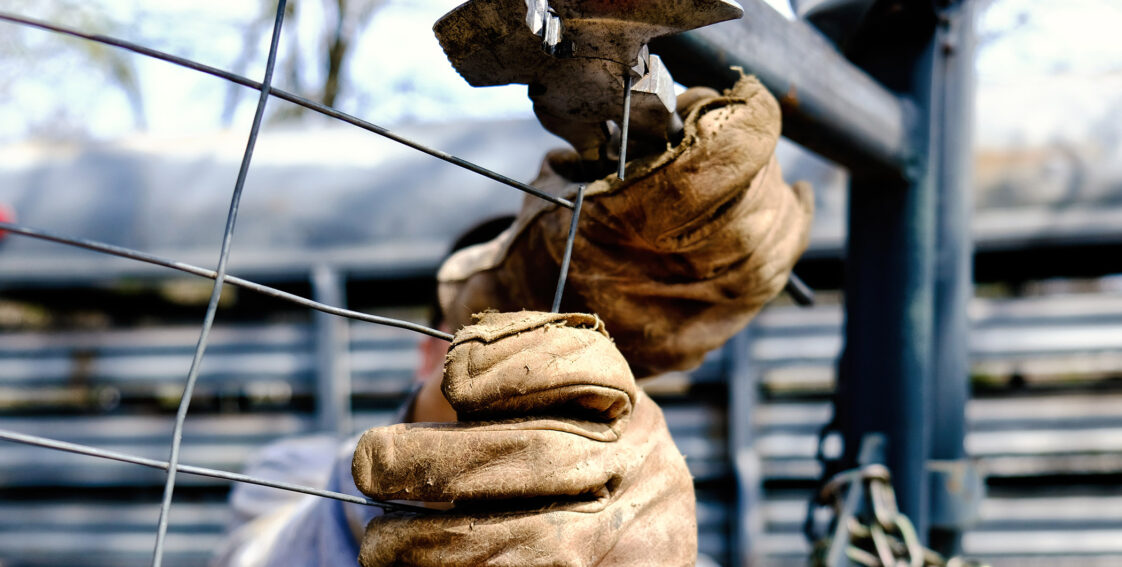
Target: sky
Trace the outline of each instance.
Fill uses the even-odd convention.
[[[1119,31],[1122,27],[1122,2],[1115,0],[994,0],[981,15],[978,26],[980,36],[986,40],[979,53],[978,72],[983,83],[991,84],[1021,79],[1027,75],[1037,76],[1064,72],[1086,74],[1122,73],[1122,43],[1119,39]]]
[[[391,0],[378,12],[356,46],[347,72],[359,89],[338,101],[341,109],[389,127],[410,122],[478,118],[530,117],[531,113],[524,86],[471,88],[452,70],[431,33],[431,23],[461,0]],[[977,24],[981,43],[977,63],[980,91],[992,86],[1014,91],[1017,84],[1034,85],[1056,76],[1105,77],[1107,83],[1122,75],[1122,42],[1115,39],[1122,26],[1122,3],[1115,0],[988,0]],[[115,138],[132,132],[135,120],[127,97],[83,58],[67,56],[81,48],[74,43],[36,30],[14,30],[31,47],[62,56],[45,58],[31,53],[0,63],[0,142],[17,141],[33,130],[58,131],[96,138]],[[81,4],[89,11],[101,10],[104,22],[93,18],[94,27],[105,25],[126,38],[229,69],[245,40],[246,24],[258,15],[259,0],[166,0],[156,3],[133,0],[87,0]],[[136,55],[133,59],[145,105],[144,119],[150,133],[172,136],[207,133],[221,126],[221,112],[228,90],[221,81]],[[65,23],[89,26],[62,0],[0,0],[0,10],[60,19]],[[285,43],[296,37],[306,58],[322,27],[321,2],[300,1],[301,16],[285,30]],[[250,121],[255,97],[243,96],[231,126],[236,128]],[[260,50],[244,72],[259,79],[262,71],[267,30],[259,40]],[[786,0],[769,0],[782,12],[791,16]],[[0,29],[0,49],[16,37]],[[286,88],[286,77],[277,77],[278,86]]]

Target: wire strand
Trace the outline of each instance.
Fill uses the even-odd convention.
[[[433,513],[433,509],[392,502],[385,502],[367,498],[290,483],[269,480],[242,474],[195,466],[176,464],[176,471],[183,473],[262,486],[331,499],[354,504],[378,507],[390,511],[401,511]],[[20,433],[0,428],[0,438],[7,441],[99,458],[143,466],[161,470],[169,470],[168,462],[107,450],[85,445],[66,442],[38,436]]]
[[[552,312],[556,313],[559,312],[563,294],[566,283],[573,248],[585,192],[585,185],[581,184],[578,188],[575,204],[571,218],[571,222],[562,259],[558,281],[552,306]]]
[[[625,178],[630,119],[632,95],[632,82],[631,69],[625,69],[623,78],[624,84],[624,97],[619,154],[618,169],[617,176],[622,182]]]
[[[212,270],[164,258],[136,250],[90,240],[63,236],[36,228],[0,221],[0,230],[19,235],[76,247],[173,269],[213,280],[217,278],[217,273]],[[241,278],[227,275],[224,279],[224,283],[323,312],[355,320],[410,330],[436,338],[451,341],[454,335],[411,322],[364,313],[326,304]]]
[[[411,140],[382,127],[350,115],[336,109],[283,90],[270,88],[271,95],[286,101],[323,114],[381,136],[439,159],[555,204],[571,209],[575,206],[568,200],[550,195],[536,188],[463,159]],[[87,33],[79,30],[13,14],[0,12],[0,20],[79,38],[120,48],[207,74],[259,91],[263,88],[261,83],[240,75],[114,37]]]
[[[231,199],[218,262],[214,284],[175,420],[168,468],[158,523],[157,534],[153,556],[152,567],[161,567],[169,514],[175,485],[184,424],[207,345],[210,331],[215,318],[225,279],[232,239],[241,197],[268,100],[284,18],[284,13],[287,0],[278,0],[271,41],[259,99]]]

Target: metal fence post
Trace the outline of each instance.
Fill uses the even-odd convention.
[[[783,111],[783,135],[816,153],[847,167],[892,172],[903,168],[912,151],[907,109],[897,96],[850,62],[819,32],[803,20],[789,21],[761,0],[742,0],[744,18],[654,40],[651,45],[652,52],[659,54],[676,80],[687,86],[701,85],[728,89],[741,75],[736,66],[756,76],[778,99]]]
[[[752,417],[756,408],[756,389],[758,385],[758,372],[751,360],[751,337],[754,328],[750,325],[731,339],[725,346],[729,394],[728,417],[728,448],[736,484],[736,514],[731,520],[730,532],[732,546],[731,553],[732,565],[745,567],[758,564],[760,557],[759,542],[764,533],[762,481],[762,467],[760,458],[753,445],[753,428]]]
[[[929,502],[929,480],[926,467],[931,439],[931,399],[934,364],[936,232],[939,145],[932,143],[939,117],[932,111],[936,49],[935,40],[935,15],[929,3],[879,3],[864,24],[864,32],[848,46],[848,56],[886,87],[914,105],[911,143],[912,157],[901,178],[851,170],[849,233],[846,254],[846,347],[840,363],[836,410],[845,441],[846,463],[855,464],[861,440],[869,433],[882,433],[887,439],[886,463],[893,472],[893,481],[901,511],[912,519],[922,539],[926,542]]]
[[[913,520],[922,534],[926,525],[927,495],[925,466],[929,436],[927,394],[930,390],[933,301],[932,267],[934,252],[932,182],[924,177],[907,187],[871,187],[878,182],[854,177],[851,195],[850,229],[846,271],[846,347],[840,364],[836,408],[839,424],[845,438],[846,462],[855,465],[861,438],[870,433],[883,433],[887,439],[887,464],[892,471],[901,510]]]
[[[977,501],[981,496],[981,481],[966,458],[963,440],[966,432],[965,409],[969,396],[968,307],[972,294],[972,263],[973,249],[970,231],[973,146],[972,141],[974,86],[974,4],[969,1],[948,3],[939,11],[936,35],[936,55],[932,109],[940,119],[934,122],[933,144],[937,159],[938,212],[935,296],[934,377],[931,416],[934,421],[931,443],[931,546],[941,553],[951,555],[961,553],[961,530],[974,519]]]
[[[846,349],[839,367],[836,422],[846,441],[846,454],[840,466],[856,466],[861,440],[871,433],[885,434],[887,458],[903,513],[911,516],[926,539],[931,504],[928,467],[931,458],[959,458],[964,427],[962,416],[966,395],[965,308],[969,295],[968,181],[970,89],[969,25],[947,27],[942,17],[969,23],[970,0],[935,0],[931,2],[872,1],[858,30],[839,46],[832,45],[805,21],[788,22],[758,1],[744,2],[746,18],[667,38],[651,44],[680,82],[725,87],[739,75],[728,67],[734,64],[756,74],[779,99],[784,111],[784,135],[847,167],[851,173],[849,236],[846,255]]]
[[[320,431],[346,435],[351,432],[351,382],[349,358],[349,322],[345,319],[317,311],[314,315],[315,381],[317,425]],[[312,274],[313,298],[322,303],[342,307],[345,303],[345,288],[343,279],[335,268],[322,264],[315,267]]]

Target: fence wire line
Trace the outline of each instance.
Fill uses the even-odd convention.
[[[354,504],[378,507],[388,511],[399,511],[425,513],[437,513],[437,510],[393,502],[387,502],[290,483],[275,481],[247,475],[202,467],[177,464],[176,471],[183,473],[256,485],[337,500]],[[0,429],[0,439],[12,442],[77,454],[143,466],[166,471],[170,468],[167,462],[94,447]]]
[[[164,545],[177,472],[184,425],[201,365],[208,343],[209,333],[213,325],[223,288],[237,215],[242,194],[269,97],[287,0],[278,0],[272,35],[259,99],[231,199],[212,291],[175,420],[163,499],[160,510],[152,567],[162,566]]]
[[[213,280],[217,278],[217,272],[204,268],[135,250],[91,240],[63,236],[36,228],[0,221],[0,230],[37,239],[54,242],[173,269]],[[304,297],[237,277],[226,275],[223,283],[236,286],[319,311],[355,320],[405,329],[448,341],[452,341],[452,334],[407,321],[369,314],[321,303]]]
[[[619,149],[619,153],[617,177],[621,181],[625,180],[625,172],[628,140],[632,97],[632,82],[631,69],[626,69],[623,74],[624,88],[624,98],[621,131],[621,141]]]
[[[566,284],[572,252],[574,244],[586,187],[582,184],[578,188],[574,207],[571,218],[571,222],[562,259],[558,281],[552,306],[552,312],[556,313],[559,312],[564,290]]]
[[[160,461],[112,451],[0,429],[0,439],[24,444],[160,469],[167,472],[152,561],[152,567],[161,567],[176,476],[179,472],[269,487],[357,504],[380,507],[389,510],[432,513],[429,509],[397,503],[391,503],[235,473],[180,464],[179,457],[184,425],[224,283],[237,286],[334,315],[411,330],[450,341],[453,335],[408,322],[366,314],[325,304],[226,274],[233,233],[241,196],[268,99],[273,96],[361,128],[573,211],[554,302],[555,311],[563,294],[584,192],[583,184],[578,190],[576,203],[552,195],[462,159],[407,139],[381,127],[321,104],[271,86],[286,0],[278,0],[264,80],[260,82],[187,59],[112,37],[88,33],[0,11],[0,21],[7,21],[121,48],[230,81],[260,91],[260,96],[228,212],[217,269],[211,270],[122,247],[86,239],[66,237],[39,229],[0,221],[0,228],[13,233],[170,268],[207,278],[215,281],[175,420],[169,461]]]
[[[271,89],[270,95],[376,134],[421,152],[555,204],[572,210],[576,205],[569,200],[548,194],[536,188],[463,159],[408,139],[385,128],[345,113],[336,109],[280,89]],[[75,29],[0,11],[0,20],[113,46],[214,76],[256,90],[262,89],[262,84],[240,75],[114,37],[88,33]],[[815,303],[813,291],[796,274],[791,273],[785,289],[800,306],[809,306]],[[626,144],[625,140],[621,146],[618,176],[622,182],[625,176]],[[630,107],[630,90],[626,90],[625,97],[624,131],[626,132]],[[625,82],[630,82],[630,75],[626,74]],[[626,134],[621,139],[626,140]]]
[[[279,0],[263,82],[114,37],[90,33],[0,11],[0,20],[70,36],[120,48],[210,75],[259,91],[260,97],[230,204],[217,270],[211,270],[121,247],[89,240],[65,237],[30,227],[0,222],[0,228],[15,233],[170,268],[215,280],[211,296],[176,417],[169,461],[161,461],[0,429],[0,438],[9,441],[165,470],[167,474],[152,563],[152,567],[160,567],[177,472],[263,486],[391,510],[432,513],[430,509],[382,501],[212,469],[183,465],[178,462],[184,424],[224,283],[233,285],[334,315],[411,330],[450,341],[453,335],[409,322],[366,314],[325,304],[226,274],[232,236],[241,195],[268,98],[275,97],[363,129],[452,164],[573,211],[553,304],[554,312],[559,309],[565,285],[585,190],[583,184],[579,187],[575,202],[553,195],[463,159],[410,140],[387,129],[327,106],[271,86],[286,0]],[[624,179],[630,94],[629,89],[625,94],[625,106],[619,165],[619,179]]]
[[[541,190],[463,159],[408,139],[385,128],[281,89],[275,89],[270,87],[270,95],[366,130],[439,159],[555,204],[570,209],[574,206],[571,201],[551,195]],[[263,84],[246,77],[191,60],[114,37],[83,32],[79,30],[0,11],[0,20],[87,40],[120,48],[220,78],[259,91],[263,88]]]

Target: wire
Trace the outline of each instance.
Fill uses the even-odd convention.
[[[24,236],[67,245],[169,268],[210,279],[217,279],[216,271],[185,263],[171,260],[154,255],[122,247],[90,240],[63,236],[34,228],[0,221],[0,230]],[[448,341],[452,341],[452,334],[407,321],[369,314],[329,305],[244,279],[227,275],[224,279],[224,283],[250,290],[269,296],[323,312],[356,320],[405,329]]]
[[[625,172],[629,131],[630,117],[632,94],[632,82],[631,69],[625,69],[623,78],[624,84],[624,101],[621,130],[621,139],[619,153],[618,169],[617,176],[621,181],[625,179]]]
[[[571,222],[562,260],[558,282],[552,307],[552,312],[556,313],[559,312],[561,302],[567,278],[576,233],[584,197],[585,185],[581,184],[578,188],[574,209],[571,218]]]
[[[287,0],[278,0],[275,19],[264,79],[260,82],[188,59],[112,37],[89,33],[0,11],[0,20],[20,24],[120,48],[217,77],[261,92],[231,200],[217,268],[212,270],[113,245],[82,239],[65,237],[34,228],[1,222],[0,229],[30,237],[69,245],[169,268],[215,280],[176,416],[169,459],[162,461],[0,429],[0,439],[30,445],[155,468],[167,472],[152,563],[153,567],[161,567],[177,472],[264,486],[388,510],[433,513],[429,509],[377,500],[218,470],[179,464],[184,425],[224,284],[237,286],[334,315],[411,330],[449,341],[453,335],[408,322],[366,314],[328,305],[226,274],[238,208],[267,102],[275,97],[363,129],[572,211],[571,221],[563,255],[552,310],[559,311],[566,283],[586,188],[580,185],[574,202],[558,197],[465,160],[415,142],[382,127],[286,91],[271,87]],[[618,178],[624,180],[630,114],[631,76],[625,75],[625,95]],[[800,303],[811,294],[793,274],[788,288]]]
[[[563,207],[573,209],[573,203],[565,199],[553,196],[538,189],[463,159],[429,147],[394,133],[385,128],[283,90],[269,88],[271,95],[286,101],[353,125],[452,164]],[[0,21],[6,21],[96,42],[120,48],[207,74],[259,91],[263,88],[262,84],[246,77],[161,51],[113,37],[88,33],[38,20],[0,11]]]
[[[814,291],[802,280],[794,272],[790,272],[788,281],[785,285],[785,291],[791,296],[795,303],[802,307],[809,307],[815,305],[816,301]]]
[[[176,464],[176,471],[183,473],[262,486],[327,498],[354,504],[377,507],[390,511],[434,513],[433,509],[392,502],[388,502],[289,483],[274,481],[242,474],[195,466]],[[7,441],[133,464],[161,470],[169,470],[169,462],[161,461],[108,450],[0,429],[0,438]]]
[[[278,0],[271,42],[258,103],[229,207],[214,284],[175,420],[167,475],[159,518],[152,567],[161,567],[165,538],[177,471],[184,424],[188,411],[201,364],[208,342],[209,333],[213,325],[226,276],[227,266],[237,214],[248,171],[268,100],[287,0]]]

